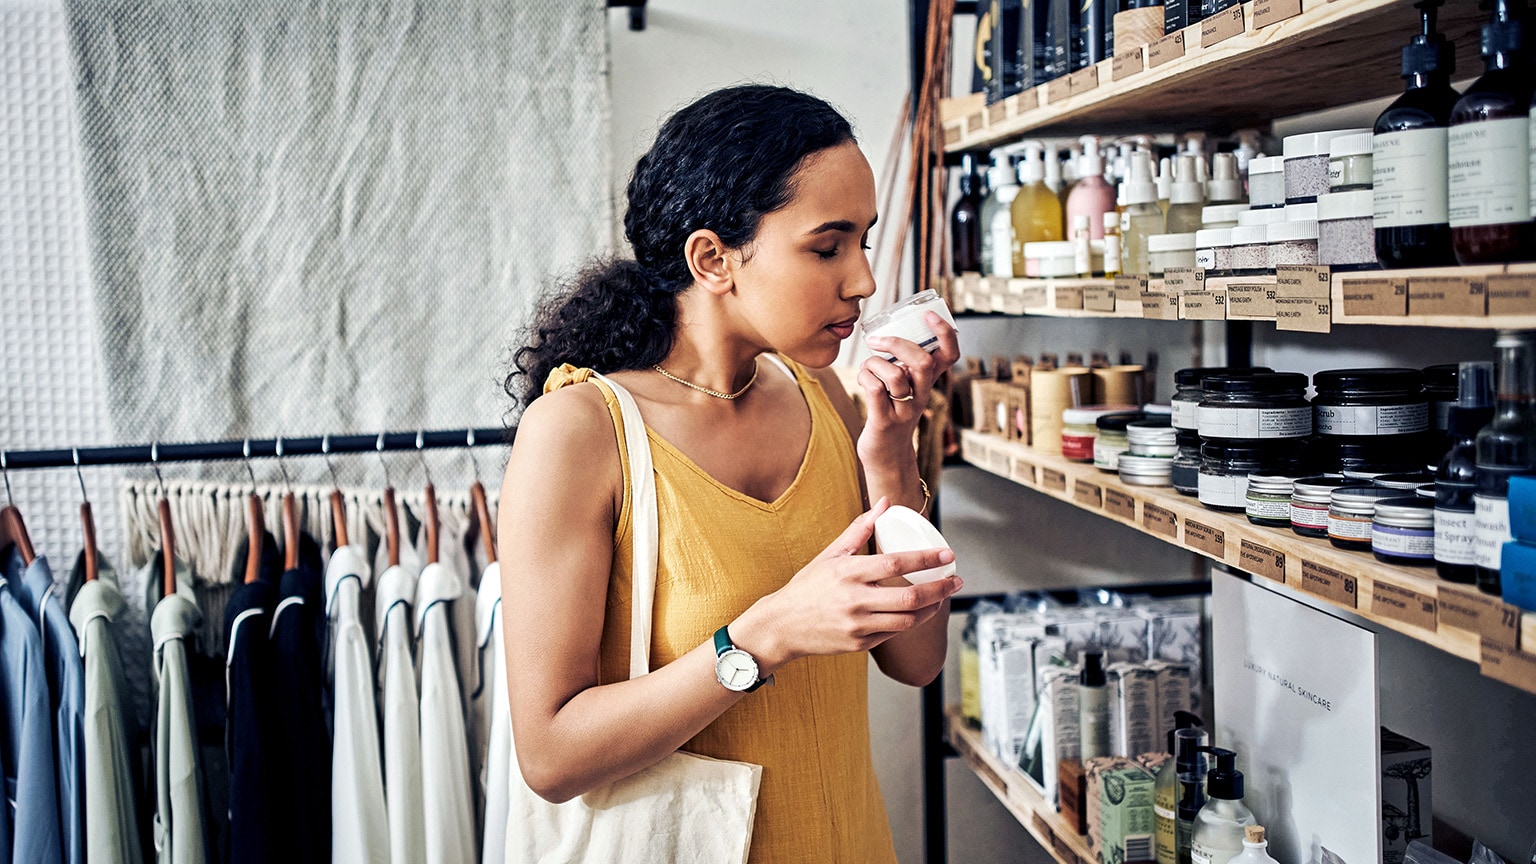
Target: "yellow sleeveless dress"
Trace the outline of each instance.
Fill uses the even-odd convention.
[[[811,410],[811,439],[793,484],[775,502],[763,502],[724,486],[649,428],[659,511],[659,559],[652,641],[652,668],[664,665],[702,644],[757,600],[779,588],[837,537],[862,511],[854,450],[845,426],[818,382],[797,364],[787,361]],[[773,683],[749,694],[681,748],[700,755],[761,764],[763,771],[750,855],[753,864],[893,864],[896,860],[883,800],[872,763],[868,717],[868,654],[803,658],[778,670]],[[627,679],[631,609],[630,503],[626,494],[617,527],[600,652],[600,684]],[[566,365],[550,373],[544,392],[592,380],[592,371]],[[606,386],[594,381],[603,390],[622,455],[626,446],[616,398]]]

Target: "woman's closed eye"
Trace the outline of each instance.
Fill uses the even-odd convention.
[[[839,253],[842,244],[836,244],[827,250],[820,249],[812,250],[825,261],[836,257]],[[865,241],[860,241],[859,248],[866,251],[871,248]]]

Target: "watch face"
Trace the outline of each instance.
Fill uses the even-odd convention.
[[[747,653],[738,649],[731,649],[720,655],[716,661],[716,670],[717,678],[722,685],[731,690],[741,692],[752,686],[758,679],[758,668],[754,659]]]

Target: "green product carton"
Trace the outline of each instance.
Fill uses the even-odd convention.
[[[1155,828],[1154,799],[1155,777],[1137,764],[1129,764],[1105,771],[1101,774],[1099,812],[1102,844],[1098,852],[1102,864],[1134,864],[1156,861],[1154,844]]]

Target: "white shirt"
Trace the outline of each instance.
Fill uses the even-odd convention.
[[[501,582],[498,563],[492,563],[483,571],[476,601],[478,646],[484,683],[488,698],[481,700],[488,703],[489,736],[481,779],[485,809],[482,857],[484,863],[505,861],[506,829],[511,762],[511,730],[507,683],[502,660],[504,653]]]
[[[425,566],[418,587],[416,613],[420,638],[421,690],[421,758],[425,813],[426,864],[475,864],[477,858],[464,709],[455,661],[455,644],[449,623],[451,605],[464,592],[461,577],[449,566],[439,563]]]
[[[416,576],[412,571],[398,566],[386,569],[380,578],[376,593],[377,625],[380,631],[379,674],[380,678],[384,736],[384,775],[388,817],[388,835],[392,861],[398,864],[414,864],[426,861],[422,776],[422,759],[416,674],[411,654],[412,628],[411,606],[416,594]]]
[[[154,729],[156,808],[154,823],[154,840],[158,864],[203,864],[208,860],[200,778],[196,724],[191,699],[187,641],[193,638],[203,618],[196,605],[181,592],[162,598],[154,609],[151,624],[157,696]]]
[[[332,864],[387,864],[391,861],[389,823],[385,800],[371,659],[366,636],[360,620],[360,595],[372,576],[360,550],[350,545],[335,550],[328,564],[325,587],[330,634],[331,679],[335,714],[332,775]]]

